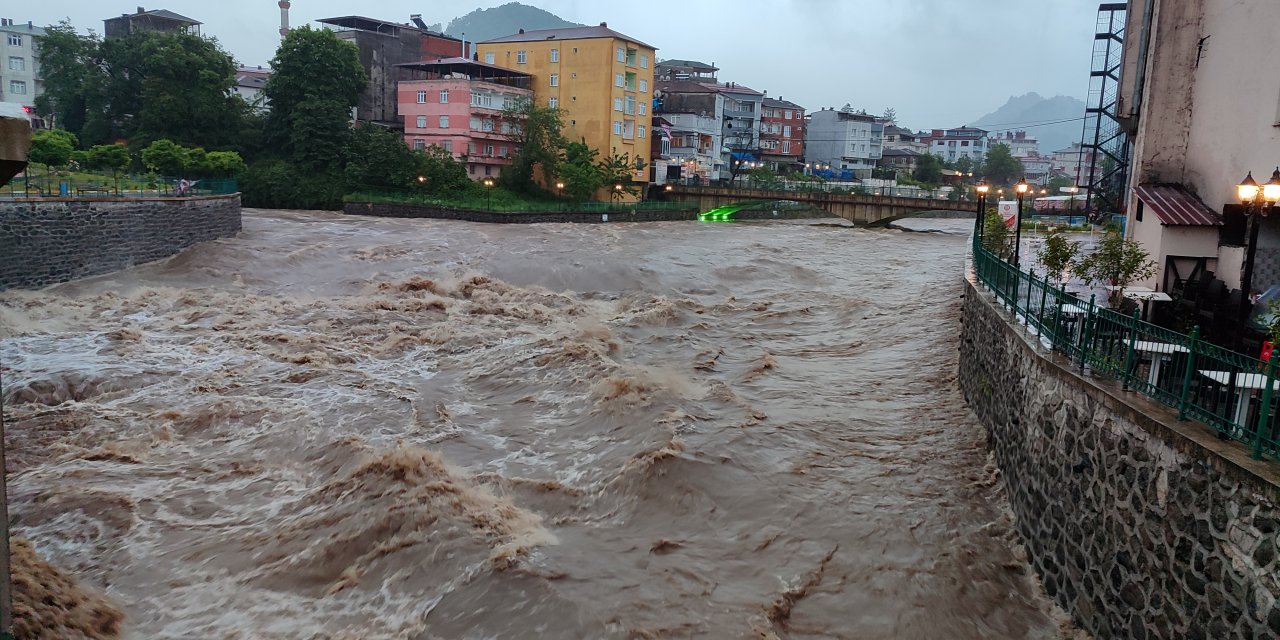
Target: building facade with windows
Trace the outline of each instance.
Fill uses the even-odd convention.
[[[894,149],[909,150],[919,154],[928,153],[930,144],[918,134],[910,129],[887,123],[884,127],[884,150]]]
[[[727,154],[726,163],[755,163],[760,161],[761,125],[764,94],[733,82],[716,84],[706,84],[723,96],[721,117],[723,129],[724,150]],[[740,168],[734,173],[744,173]]]
[[[602,156],[624,155],[637,164],[631,179],[638,183],[648,182],[650,173],[647,164],[650,153],[656,48],[608,28],[606,22],[597,26],[525,31],[501,38],[477,43],[477,55],[482,63],[516,70],[529,75],[535,101],[540,105],[558,108],[564,113],[564,136],[571,140],[582,140]]]
[[[657,64],[655,68],[655,79],[659,81],[680,81],[685,80],[697,82],[714,83],[718,82],[717,77],[718,68],[714,66],[714,63],[709,65],[698,61],[682,60],[665,60]]]
[[[884,126],[877,118],[864,113],[856,113],[826,109],[810,113],[810,123],[806,132],[805,155],[806,162],[827,165],[834,171],[841,172],[848,171],[858,178],[869,178],[883,156],[883,144]]]
[[[28,109],[33,107],[35,98],[44,91],[39,72],[39,41],[46,31],[30,22],[23,24],[14,24],[13,19],[3,18],[0,22],[0,101],[17,103]]]
[[[337,37],[356,46],[360,62],[368,78],[368,82],[356,108],[355,118],[359,121],[370,122],[398,130],[404,125],[397,109],[399,98],[397,85],[400,81],[416,79],[413,73],[400,65],[427,59],[465,57],[462,40],[431,31],[423,27],[356,16],[344,16],[317,20],[336,30]]]
[[[679,166],[679,178],[687,181],[694,180],[701,182],[713,181],[728,177],[727,156],[724,152],[722,123],[725,97],[709,85],[686,80],[682,81],[661,81],[657,85],[658,106],[654,109],[670,126],[669,162]]]
[[[804,157],[805,113],[803,107],[780,98],[774,99],[765,97],[763,101],[760,125],[760,147],[761,159],[769,168],[782,173],[803,171]]]
[[[1039,155],[1039,143],[1036,137],[1022,130],[997,132],[989,138],[993,144],[1005,144],[1009,146],[1011,155],[1018,158],[1026,158]]]
[[[476,180],[497,175],[518,149],[510,138],[517,124],[504,117],[504,110],[533,99],[530,74],[460,58],[448,58],[401,65],[424,78],[399,83],[399,112],[404,118],[404,138],[407,145],[418,150],[436,146],[449,153],[466,167],[469,176]]]
[[[162,9],[147,10],[140,6],[134,14],[124,14],[120,16],[104,20],[104,37],[108,38],[123,37],[136,33],[153,32],[182,32],[199,34],[201,23],[195,20],[168,10]]]
[[[989,150],[992,144],[987,131],[972,127],[961,127],[934,133],[931,140],[929,152],[945,161],[953,162],[962,157],[966,157],[975,162],[981,161]]]

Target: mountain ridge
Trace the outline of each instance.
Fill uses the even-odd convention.
[[[481,42],[515,34],[521,29],[529,31],[535,30],[585,26],[565,20],[546,10],[516,2],[510,2],[499,6],[487,9],[477,9],[450,21],[447,27],[442,29],[440,24],[432,25],[432,29],[453,37],[464,37],[471,42]]]
[[[1046,155],[1080,141],[1086,106],[1084,102],[1076,98],[1063,95],[1046,98],[1035,92],[1030,92],[1019,96],[1013,96],[1000,108],[972,122],[971,126],[984,128],[994,131],[1008,131],[1025,130],[1039,139],[1041,153]]]

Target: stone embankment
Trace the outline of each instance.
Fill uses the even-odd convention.
[[[1251,460],[1242,446],[1218,440],[1201,424],[1177,421],[1174,413],[1110,382],[1084,376],[1066,360],[1041,349],[988,294],[970,282],[965,284],[959,380],[967,401],[984,424],[1024,543],[1047,592],[1096,638],[1280,638],[1280,511],[1280,464]]]
[[[109,272],[168,257],[201,242],[234,236],[241,230],[241,206],[239,194],[226,195],[125,200],[117,199],[35,199],[0,202],[0,277],[0,290],[11,288],[35,288]]]

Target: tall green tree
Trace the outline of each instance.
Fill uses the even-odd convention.
[[[516,149],[510,164],[502,171],[501,180],[507,189],[529,193],[542,191],[557,180],[562,149],[566,145],[563,135],[564,117],[561,109],[538,106],[528,99],[509,106],[503,112],[503,120],[514,124],[507,138],[513,143]],[[540,174],[541,188],[535,179],[535,173]]]
[[[100,42],[93,36],[81,36],[69,22],[65,20],[55,25],[46,27],[46,33],[40,40],[40,69],[44,85],[43,93],[35,98],[36,111],[57,126],[79,134],[83,131],[87,117],[87,93],[103,82],[104,71],[95,63]]]
[[[351,110],[355,107],[367,83],[367,77],[360,63],[356,46],[338,39],[329,29],[312,29],[309,25],[290,30],[271,62],[273,73],[263,91],[271,107],[265,123],[264,132],[270,147],[275,153],[305,168],[320,169],[338,163],[350,135]]]
[[[177,176],[183,174],[185,169],[189,166],[188,150],[168,139],[161,139],[153,142],[141,151],[141,159],[143,164],[148,170],[169,176]],[[203,157],[203,149],[200,153]]]
[[[1020,159],[1012,156],[1009,145],[1002,143],[996,143],[988,152],[985,159],[985,171],[987,179],[993,184],[1007,186],[1012,184],[1023,177],[1025,169]]]
[[[574,200],[587,200],[605,184],[605,178],[597,162],[598,152],[581,141],[567,143],[562,150],[559,172],[560,179],[565,185],[563,194]]]
[[[633,186],[632,173],[637,167],[638,163],[633,161],[629,153],[619,154],[615,153],[600,160],[598,164],[606,186],[610,191],[611,197],[625,193],[636,195],[639,191]]]
[[[87,167],[102,171],[108,171],[115,176],[126,170],[132,161],[129,151],[124,145],[116,144],[96,145],[89,149],[87,155]]]
[[[913,172],[912,177],[916,180],[930,186],[935,186],[942,182],[942,164],[938,156],[927,153],[919,156],[916,169]]]

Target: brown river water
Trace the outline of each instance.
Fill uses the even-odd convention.
[[[961,276],[970,221],[913,221],[936,233],[855,229],[832,222],[688,223],[505,226],[246,210],[242,236],[201,246],[166,261],[41,291],[0,294],[0,333],[14,528],[42,555],[124,612],[123,637],[241,639],[739,638],[1059,638],[1065,628],[1022,558],[985,446],[985,436],[955,386]]]

